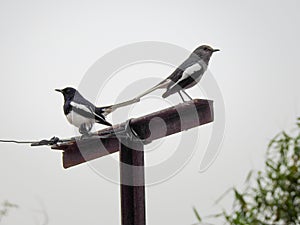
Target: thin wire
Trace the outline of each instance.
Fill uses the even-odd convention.
[[[6,143],[25,144],[31,144],[31,146],[55,145],[59,143],[64,143],[72,141],[74,141],[77,139],[81,139],[81,137],[76,138],[76,137],[65,139],[59,139],[59,138],[55,136],[48,140],[44,139],[39,141],[27,141],[29,140],[22,141],[10,139],[0,139],[0,143]],[[119,132],[122,133],[121,131],[125,132],[123,127],[120,131],[116,132],[112,131],[104,132],[101,134],[92,134],[87,136],[87,138],[91,138],[95,136],[98,138],[107,138],[112,136]]]
[[[25,141],[11,140],[6,140],[0,139],[0,142],[9,143],[24,144],[30,144],[38,142],[36,141]]]
[[[8,143],[25,144],[31,144],[31,146],[35,146],[50,145],[56,145],[54,144],[65,142],[72,141],[72,139],[60,139],[57,137],[52,137],[52,138],[48,140],[44,139],[39,141],[24,141],[14,140],[10,140],[0,139],[0,143]]]

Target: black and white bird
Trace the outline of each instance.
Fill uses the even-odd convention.
[[[207,69],[210,59],[213,53],[219,51],[219,49],[214,49],[207,45],[202,45],[194,50],[190,56],[169,76],[164,80],[157,85],[143,93],[134,99],[138,101],[144,96],[158,89],[166,89],[166,90],[162,97],[165,98],[175,93],[178,93],[183,101],[185,101],[181,93],[182,91],[191,101],[192,99],[184,90],[190,88],[198,83]]]
[[[79,132],[82,134],[87,134],[93,127],[94,123],[98,123],[109,126],[113,126],[108,122],[107,122],[103,114],[105,112],[110,111],[112,106],[102,107],[97,107],[87,100],[75,89],[71,87],[67,87],[63,89],[55,89],[55,91],[61,92],[64,97],[64,101],[63,110],[66,117],[69,122],[76,127],[79,128]]]

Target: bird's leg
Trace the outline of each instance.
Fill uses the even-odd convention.
[[[92,126],[88,127],[87,128],[87,124],[81,124],[80,128],[79,129],[79,133],[82,134],[81,138],[79,139],[83,139],[87,137],[89,137],[92,135],[88,132],[91,130]]]
[[[180,96],[183,102],[185,102],[185,101],[180,91],[178,91],[178,93]]]
[[[187,94],[185,90],[182,89],[182,91],[192,102],[193,99]]]

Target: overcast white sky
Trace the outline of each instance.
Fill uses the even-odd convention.
[[[1,125],[0,138],[33,139],[47,138],[55,135],[62,137],[74,135],[74,130],[67,122],[62,112],[62,97],[53,89],[71,85],[77,87],[89,67],[103,55],[118,47],[140,41],[160,41],[170,43],[192,50],[203,42],[223,50],[212,58],[210,69],[222,92],[226,109],[226,131],[223,145],[217,160],[205,173],[198,173],[200,160],[203,155],[203,149],[199,148],[187,166],[176,176],[163,183],[147,188],[147,224],[191,224],[196,221],[192,211],[193,204],[205,215],[219,211],[213,203],[223,192],[234,185],[241,187],[249,170],[263,168],[264,154],[269,140],[280,130],[292,128],[296,118],[300,113],[299,75],[300,27],[299,1],[187,1],[108,1],[42,1],[0,0],[0,63]],[[1,143],[0,172],[1,183],[0,201],[7,199],[19,205],[20,209],[12,212],[2,223],[7,225],[20,224],[41,224],[43,217],[40,211],[44,209],[49,216],[49,224],[58,225],[66,224],[79,225],[119,224],[119,187],[98,176],[85,164],[66,170],[61,167],[61,153],[50,151],[47,147],[33,148],[25,146]],[[160,71],[165,70],[169,73],[172,69],[158,68],[154,75],[162,78],[167,76]],[[210,125],[199,129],[206,135],[210,132]],[[102,104],[111,104],[110,98],[101,99]],[[226,199],[222,206],[230,208],[230,199]],[[115,86],[114,94],[124,86],[120,83]],[[196,90],[190,90],[191,95],[199,97]],[[168,140],[176,141],[176,136]],[[205,149],[205,141],[201,145]],[[118,168],[112,168],[118,173]]]

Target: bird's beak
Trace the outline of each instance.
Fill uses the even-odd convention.
[[[213,49],[213,53],[214,52],[220,51],[220,49]]]
[[[63,93],[62,92],[62,90],[60,89],[55,89],[55,91]]]

